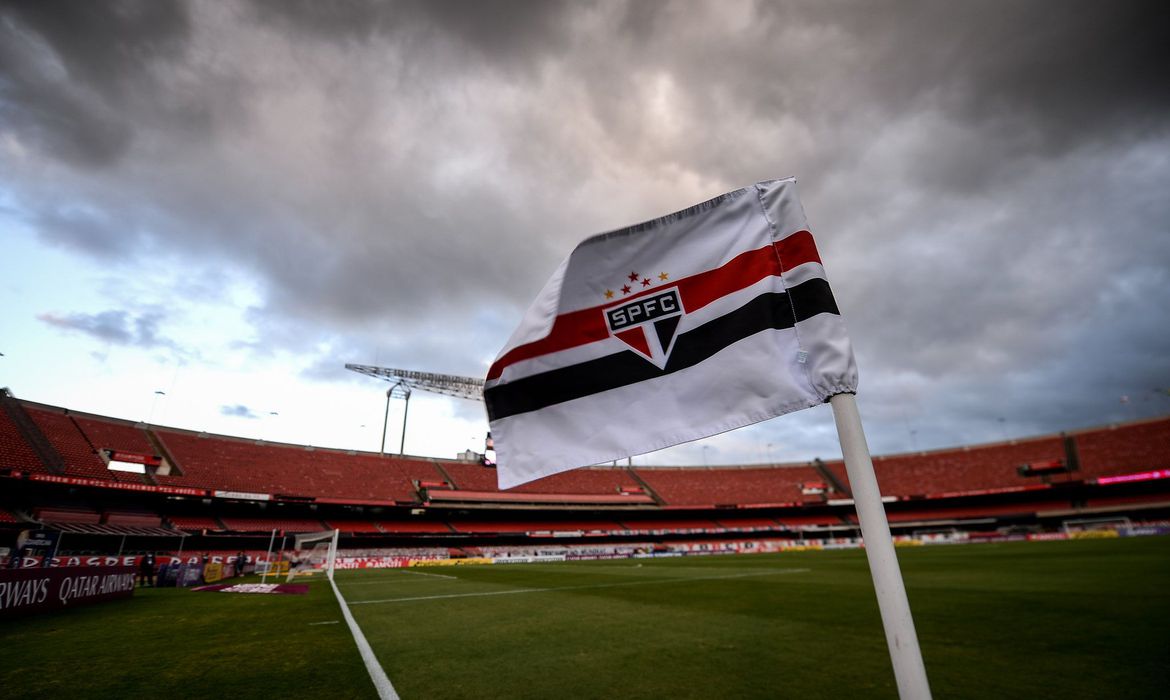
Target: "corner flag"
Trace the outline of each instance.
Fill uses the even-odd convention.
[[[723,432],[826,402],[834,394],[856,391],[857,375],[852,349],[791,179],[762,182],[648,222],[591,237],[578,245],[549,280],[487,373],[484,395],[496,448],[499,488],[504,489],[574,468],[624,458]]]
[[[483,390],[496,450],[499,488],[503,489],[582,466],[619,459],[705,437],[828,401],[832,407],[900,696],[904,700],[929,700],[931,695],[906,593],[854,396],[858,378],[852,349],[791,179],[761,182],[662,218],[586,239],[559,266],[490,368]]]

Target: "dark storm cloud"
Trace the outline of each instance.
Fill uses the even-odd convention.
[[[117,345],[132,346],[143,348],[164,348],[179,349],[175,343],[160,333],[159,324],[165,320],[165,314],[157,309],[136,314],[123,310],[107,310],[96,314],[76,313],[61,314],[57,313],[39,313],[37,318],[48,325],[68,331],[78,332],[92,337],[100,341]]]
[[[177,280],[224,268],[256,280],[261,296],[247,315],[258,336],[239,347],[254,353],[292,352],[306,358],[305,378],[342,382],[346,360],[478,375],[558,261],[585,235],[658,215],[760,179],[797,174],[806,208],[859,353],[863,408],[873,415],[875,449],[886,451],[970,441],[1125,418],[1115,397],[1170,384],[1168,314],[1170,137],[1169,10],[1150,2],[837,3],[255,2],[8,3],[0,12],[0,177],[44,239],[132,267],[181,259]],[[807,454],[825,441],[812,412],[746,432],[735,440],[775,444],[775,458]],[[129,319],[88,325],[133,335]]]
[[[134,138],[128,106],[157,84],[152,64],[181,50],[188,28],[184,5],[150,0],[119,0],[115,2],[79,3],[55,0],[8,0],[0,4],[0,96],[5,122],[56,156],[75,164],[94,167],[108,165],[122,157]]]
[[[561,21],[574,3],[560,0],[499,0],[489,3],[469,1],[431,2],[424,0],[398,0],[394,2],[379,2],[375,0],[343,0],[339,2],[323,3],[312,0],[250,0],[259,21],[281,23],[307,36],[328,41],[356,39],[370,41],[393,34],[411,34],[429,39],[436,35],[443,39],[452,40],[487,58],[507,58],[531,64],[534,52],[542,51],[567,36],[569,28]]]

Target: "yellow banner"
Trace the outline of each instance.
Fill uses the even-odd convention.
[[[473,558],[451,559],[411,559],[408,566],[412,567],[445,566],[472,565],[479,565],[492,564],[493,560],[489,558],[479,557]]]
[[[1117,538],[1120,536],[1118,531],[1114,529],[1102,529],[1100,530],[1089,530],[1077,532],[1070,532],[1068,535],[1070,539],[1088,539]]]
[[[217,582],[223,579],[223,567],[222,563],[212,562],[204,565],[203,576],[205,583],[212,583]]]

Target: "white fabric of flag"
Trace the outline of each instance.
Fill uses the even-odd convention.
[[[506,489],[569,469],[616,460],[706,437],[825,402],[834,394],[856,391],[857,373],[851,346],[791,178],[761,182],[655,220],[592,237],[579,244],[548,281],[489,370],[484,391],[496,451],[499,488]]]

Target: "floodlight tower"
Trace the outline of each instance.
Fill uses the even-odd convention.
[[[387,398],[380,454],[384,455],[390,398],[404,398],[404,409],[403,424],[399,455],[404,454],[406,423],[411,393],[413,389],[417,389],[470,400],[483,401],[484,380],[478,378],[346,363],[346,369],[393,383],[386,394]]]

